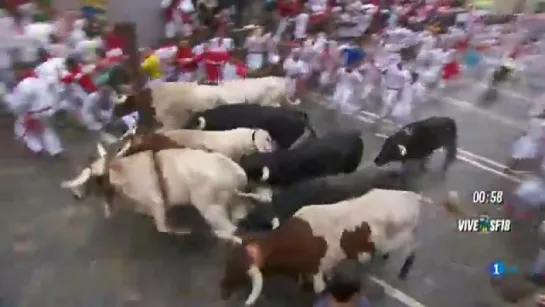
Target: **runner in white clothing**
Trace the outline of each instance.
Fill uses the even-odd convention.
[[[399,125],[404,126],[412,122],[413,118],[413,114],[415,103],[417,104],[425,99],[425,88],[423,84],[419,81],[419,75],[416,73],[411,73],[411,81],[405,84],[401,94],[401,98],[397,104],[393,108],[392,112],[391,117],[394,122]]]
[[[360,85],[363,81],[363,78],[359,72],[351,67],[342,67],[337,72],[337,81],[335,89],[333,96],[333,106],[338,107],[341,113],[349,114],[360,108],[358,108],[354,105],[356,96],[355,91],[356,87]]]
[[[300,59],[300,48],[295,48],[297,49],[293,49],[291,55],[284,61],[283,68],[286,74],[285,81],[286,79],[286,87],[288,98],[292,104],[300,104],[300,99],[296,98],[297,84],[299,80],[308,74],[309,70],[307,63]]]

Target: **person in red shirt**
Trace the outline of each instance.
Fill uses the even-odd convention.
[[[80,100],[81,105],[80,112],[80,119],[87,127],[90,130],[96,131],[102,129],[102,124],[97,121],[94,114],[99,98],[98,89],[91,76],[94,69],[94,65],[83,66],[77,62],[74,58],[67,58],[65,62],[66,68],[65,72],[61,77],[61,82],[74,91],[76,98]]]
[[[294,39],[299,40],[303,40],[306,36],[306,29],[309,21],[310,15],[306,12],[303,11],[302,3],[298,0],[279,0],[277,7],[278,14],[281,18],[278,25],[275,35],[277,39],[281,38],[287,27],[290,19],[293,19],[295,23],[294,34],[293,32]]]
[[[175,57],[176,62],[179,73],[178,82],[189,82],[193,80],[193,75],[197,68],[197,57],[193,53],[192,49],[188,41],[182,40],[179,44]]]
[[[124,51],[127,48],[125,39],[120,35],[115,32],[114,26],[110,25],[106,27],[104,35],[103,34],[104,47],[106,54],[106,58],[111,58],[112,62],[123,57]]]

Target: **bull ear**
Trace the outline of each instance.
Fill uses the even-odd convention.
[[[107,152],[106,150],[101,143],[97,143],[97,149],[99,157],[101,157],[101,158],[106,156]]]
[[[406,155],[407,154],[407,150],[405,146],[401,145],[398,145],[398,146],[400,153],[400,154],[402,157]]]
[[[267,181],[269,179],[270,175],[270,169],[266,166],[262,168],[262,172],[261,181]]]

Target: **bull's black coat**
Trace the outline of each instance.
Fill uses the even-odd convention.
[[[216,130],[214,131],[229,130],[239,128],[250,128],[266,130],[276,142],[280,148],[288,148],[297,140],[302,136],[307,127],[312,131],[305,113],[295,110],[251,104],[234,104],[230,105],[222,105],[193,115],[184,129],[197,129],[199,125],[199,117],[205,118],[206,124],[203,130]]]
[[[286,186],[294,183],[298,181],[326,175],[331,175],[341,173],[349,173],[355,170],[359,164],[362,157],[364,146],[363,142],[360,137],[360,132],[355,131],[353,132],[341,132],[333,133],[317,139],[310,139],[301,144],[301,145],[291,149],[282,149],[268,153],[257,153],[246,156],[241,159],[240,164],[245,171],[249,179],[256,181],[262,181],[263,168],[268,167],[270,175],[264,182],[274,185]]]
[[[447,152],[447,154],[443,168],[445,171],[456,158],[457,148],[457,126],[455,121],[449,117],[432,117],[409,124],[387,138],[384,143],[379,154],[377,156],[374,161],[376,165],[381,166],[387,163],[395,161],[405,162],[409,160],[420,160],[424,161],[438,148],[444,147]],[[402,155],[398,145],[403,145],[406,149],[406,154]]]
[[[384,189],[409,190],[409,186],[399,179],[399,169],[381,169],[374,167],[368,167],[359,169],[353,173],[316,178],[296,183],[286,188],[273,193],[271,203],[267,203],[257,204],[254,209],[243,219],[239,221],[239,225],[242,229],[252,231],[268,230],[272,228],[271,221],[275,216],[279,219],[280,223],[287,219],[304,206],[322,204],[331,204],[348,199],[359,197],[374,188]]]

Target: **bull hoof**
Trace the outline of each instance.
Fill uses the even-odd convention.
[[[402,280],[406,280],[408,276],[408,272],[401,272],[398,274],[398,278]]]

